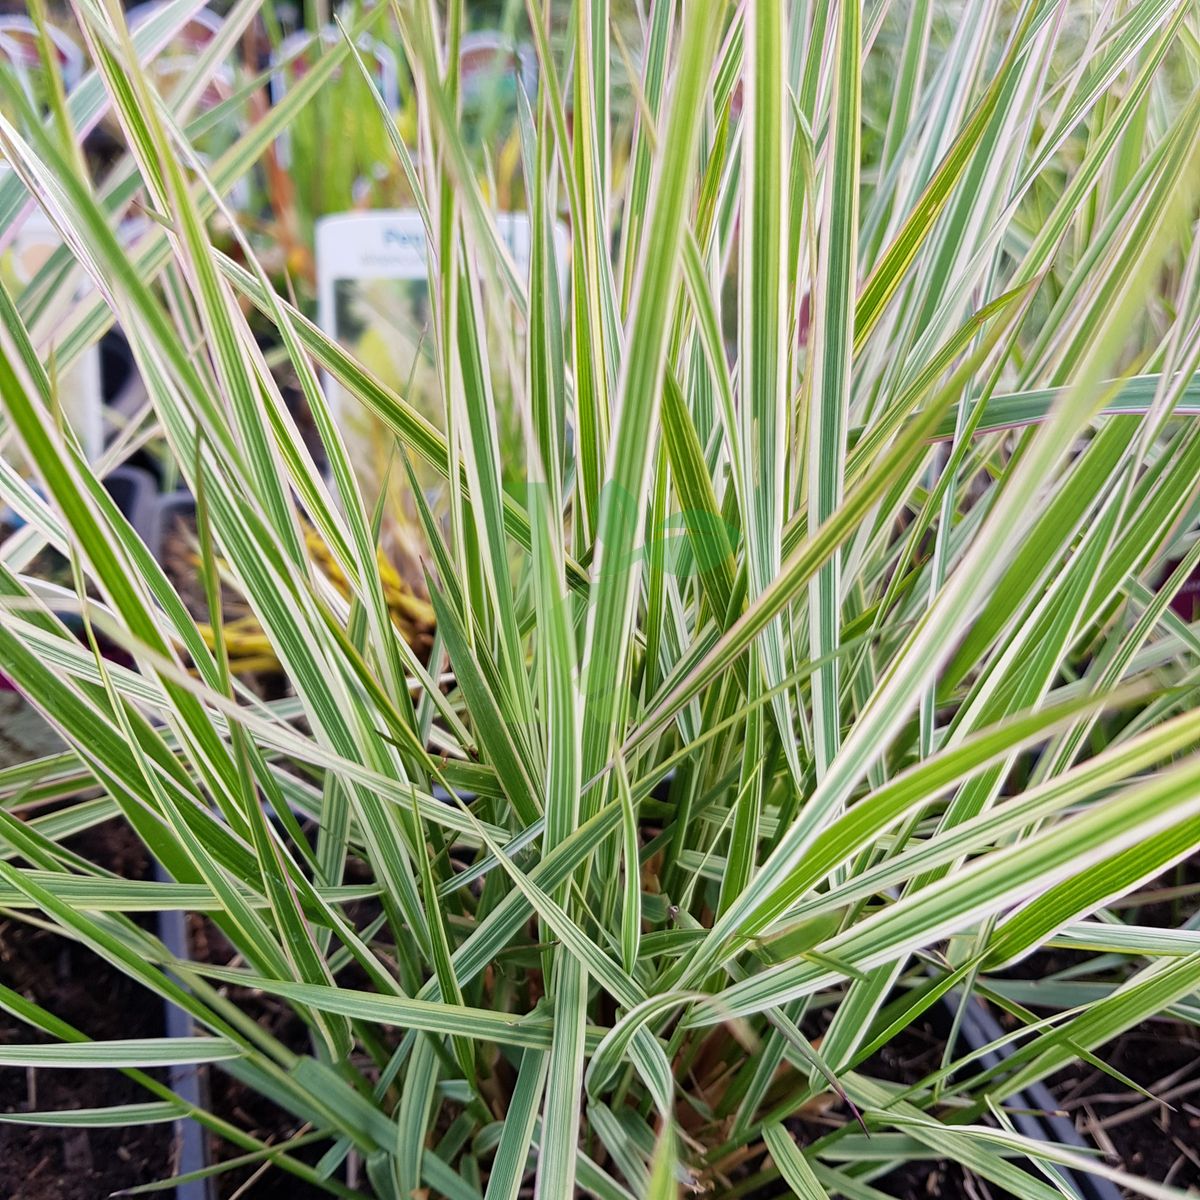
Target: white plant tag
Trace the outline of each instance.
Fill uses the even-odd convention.
[[[428,277],[428,245],[424,226],[416,210],[340,214],[316,222],[316,263],[318,286],[318,321],[321,327],[378,378],[406,399],[440,429],[443,409],[432,335]],[[330,379],[325,386],[369,510],[377,503],[384,480],[390,476],[389,494],[385,502],[384,548],[399,562],[407,557],[407,548],[396,532],[412,525],[411,503],[404,500],[408,487],[406,472],[396,458],[393,432],[361,405],[353,401]],[[519,276],[527,275],[530,256],[530,222],[524,213],[503,213],[495,216],[496,226]],[[560,225],[555,230],[555,252],[562,281],[567,261],[567,233]],[[442,481],[431,472],[421,474],[436,512]],[[494,372],[502,368],[498,354],[491,363]]]

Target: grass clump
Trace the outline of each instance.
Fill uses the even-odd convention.
[[[1014,1124],[1013,1098],[1083,1062],[1135,1094],[1105,1049],[1149,1021],[1194,1024],[1199,971],[1188,865],[1200,844],[1196,626],[1179,604],[1197,568],[1200,46],[1194,6],[1170,0],[1090,7],[1063,0],[867,6],[774,0],[507,5],[497,21],[537,55],[538,85],[494,154],[462,121],[457,49],[471,25],[461,0],[346,9],[341,32],[272,107],[253,105],[257,69],[239,65],[233,95],[253,115],[207,160],[194,147],[223,115],[195,103],[249,26],[279,32],[273,10],[240,0],[182,85],[162,92],[152,61],[194,5],[174,0],[131,36],[114,4],[76,0],[70,19],[94,69],[42,119],[7,76],[0,220],[11,231],[34,205],[56,225],[64,246],[0,311],[0,391],[5,437],[32,466],[37,488],[0,469],[3,502],[72,564],[72,586],[41,586],[0,546],[0,666],[65,739],[61,755],[0,772],[0,905],[77,941],[194,1017],[196,1041],[92,1042],[13,989],[0,1003],[55,1041],[51,1057],[135,1073],[148,1097],[93,1118],[114,1125],[182,1116],[186,1106],[143,1066],[200,1059],[288,1114],[287,1136],[270,1144],[223,1112],[190,1113],[243,1158],[341,1197],[458,1197],[909,1196],[912,1165],[934,1159],[979,1195],[1072,1196],[1065,1170],[1102,1175],[1149,1197],[1176,1194],[1127,1163],[1029,1139]],[[319,215],[280,189],[278,144],[310,158],[321,98],[371,81],[362,34],[395,53],[406,107],[355,112],[353,136],[371,141],[427,223],[433,412],[328,339],[313,321],[304,263],[279,247]],[[321,387],[323,374],[395,438],[391,485],[404,492],[436,631],[418,654],[393,621],[377,516]],[[196,568],[211,611],[193,614],[99,483],[106,469],[147,442],[171,458],[197,500]],[[114,323],[127,337],[148,398],[106,457],[89,464],[62,415],[61,372]],[[222,585],[241,594],[292,694],[266,702],[238,680],[219,612]],[[127,824],[166,871],[166,881],[123,881],[69,848],[68,837],[112,818]],[[177,961],[136,916],[177,907],[198,913],[228,954]],[[987,1069],[956,1034],[981,1001],[1003,1016],[1012,1054]],[[527,263],[497,235],[496,196],[522,201],[532,229]],[[78,140],[103,114],[122,150],[93,175]],[[279,383],[300,396],[322,452],[315,458]],[[1169,917],[1141,889],[1174,869]],[[942,1040],[914,1071],[911,1041],[932,1023]],[[254,1020],[263,996],[288,1015],[287,1033]],[[563,286],[554,248],[558,220],[571,231]]]

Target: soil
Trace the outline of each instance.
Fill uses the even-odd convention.
[[[296,1117],[219,1069],[205,1069],[208,1109],[245,1132],[271,1144],[282,1143],[305,1131]],[[193,514],[174,516],[163,535],[162,562],[187,609],[200,621],[208,620],[207,598],[196,567],[197,523]],[[213,1190],[219,1200],[247,1194],[257,1200],[305,1200],[329,1197],[329,1193],[275,1168],[252,1164],[225,1171],[213,1178]],[[222,990],[246,1013],[290,1048],[305,1053],[311,1048],[308,1029],[286,1004],[256,992],[229,986]],[[230,943],[206,916],[189,914],[188,931],[192,959],[217,965],[241,965]],[[239,673],[239,680],[266,701],[286,695],[287,681],[280,671]],[[227,623],[249,615],[250,610],[235,590],[222,584],[222,617]],[[240,1157],[244,1151],[214,1136],[209,1143],[210,1162],[216,1164]],[[314,1164],[329,1145],[325,1141],[295,1151],[296,1158]]]
[[[0,1196],[23,1200],[96,1200],[118,1190],[164,1178],[173,1173],[174,1127],[164,1124],[92,1130],[0,1125]],[[0,981],[95,1039],[159,1037],[164,1035],[164,1013],[161,999],[74,942],[11,916],[0,918]],[[141,1086],[116,1071],[0,1068],[0,1109],[9,1112],[107,1106],[153,1099]],[[148,878],[152,867],[141,845],[123,823],[110,821],[66,843],[71,849],[129,878]],[[0,1010],[0,1042],[11,1043],[54,1041],[6,1012]]]
[[[219,1069],[209,1069],[207,1083],[208,1108],[246,1133],[272,1144],[283,1142],[303,1132],[303,1124],[296,1117]],[[260,1200],[327,1200],[329,1193],[276,1168],[253,1164],[223,1172],[214,1179],[215,1194],[222,1200],[241,1194]],[[230,986],[222,989],[241,1009],[290,1048],[301,1052],[310,1049],[308,1029],[287,1005],[257,992]],[[188,924],[192,959],[222,965],[235,962],[234,949],[217,928],[203,915],[190,914]],[[239,1157],[245,1152],[215,1136],[210,1139],[209,1158],[213,1165]],[[295,1151],[295,1157],[313,1164],[329,1146],[325,1141]]]
[[[1010,1194],[955,1162],[940,1159],[932,1161],[910,1162],[873,1183],[872,1187],[897,1200],[1018,1200]]]
[[[300,1119],[214,1066],[206,1069],[208,1109],[268,1144],[280,1144],[307,1131]],[[213,1179],[217,1200],[231,1200],[245,1196],[247,1200],[326,1200],[331,1194],[277,1168],[252,1165],[230,1169]],[[235,1002],[240,1010],[298,1054],[312,1052],[311,1031],[288,1004],[257,991],[233,986],[222,986],[222,993]],[[190,914],[187,923],[192,960],[226,966],[242,965],[230,943],[205,915]],[[358,900],[346,906],[345,915],[360,931],[381,912],[378,900]],[[237,1158],[243,1151],[213,1136],[209,1144],[210,1161],[215,1164]],[[331,1145],[327,1139],[293,1150],[293,1158],[314,1166]],[[368,865],[353,857],[347,859],[344,877],[347,883],[366,882],[373,877]],[[353,964],[338,977],[348,987],[370,988],[369,979]],[[376,1030],[383,1048],[392,1049],[399,1041],[399,1031]],[[371,1187],[360,1169],[350,1181],[358,1191],[371,1195]],[[389,937],[385,927],[374,940],[377,946],[386,947]]]
[[[173,1125],[82,1130],[0,1125],[0,1200],[98,1200],[123,1189],[164,1179],[177,1172]],[[97,1040],[165,1036],[163,1003],[159,998],[76,943],[13,917],[0,916],[0,981]],[[0,1068],[0,1112],[100,1107],[153,1099],[141,1086],[116,1071]],[[199,1068],[207,1073],[208,1106],[214,1113],[267,1142],[280,1143],[302,1131],[297,1119],[218,1069]],[[137,837],[120,821],[110,821],[64,843],[79,855],[126,878],[145,879],[153,876],[153,865]],[[330,1195],[279,1170],[248,1165],[215,1177],[214,1194],[222,1200],[240,1193],[258,1200],[314,1200]],[[239,1007],[291,1048],[308,1050],[308,1031],[286,1005],[255,992],[228,988]],[[207,918],[193,913],[188,924],[194,958],[225,965],[234,959],[232,947]],[[55,1041],[0,1009],[0,1043]],[[214,1137],[209,1145],[212,1163],[238,1157],[240,1150]],[[328,1143],[298,1149],[295,1156],[314,1164]]]
[[[190,512],[185,515],[180,512],[172,517],[164,533],[161,557],[164,569],[190,614],[198,620],[207,621],[209,617],[208,605],[199,565],[198,530],[196,518]],[[248,615],[250,611],[244,600],[226,583],[221,584],[222,615],[225,620],[234,620]]]
[[[928,1159],[906,1163],[871,1183],[874,1188],[899,1200],[1019,1200],[1010,1193],[952,1161],[941,1159]],[[947,1030],[931,1019],[921,1019],[891,1040],[860,1068],[863,1074],[879,1079],[908,1085],[915,1084],[940,1067]]]
[[[934,1157],[907,1162],[869,1182],[876,1193],[899,1200],[1020,1200],[1010,1193],[952,1161]],[[936,1006],[931,1012],[906,1028],[856,1069],[860,1074],[881,1081],[908,1086],[915,1085],[940,1068],[945,1041],[949,1028],[949,1018],[941,1019],[944,1010]],[[802,1030],[818,1044],[828,1023],[829,1009],[806,1015]],[[810,1118],[792,1118],[784,1123],[801,1144],[810,1141],[813,1130]],[[777,1183],[753,1194],[753,1200],[773,1200],[792,1193]],[[843,1103],[833,1109],[839,1123],[853,1123],[853,1117]],[[816,1122],[825,1126],[823,1117]]]
[[[1152,1100],[1107,1074],[1081,1062],[1048,1081],[1051,1092],[1085,1138],[1107,1152],[1110,1160],[1132,1174],[1181,1189],[1200,1188],[1200,1031],[1179,1021],[1149,1021],[1128,1031],[1115,1042],[1097,1052],[1096,1056],[1156,1098]]]
[[[1155,1019],[1139,1024],[1095,1051],[1095,1057],[1149,1093],[1153,1100],[1105,1072],[1080,1061],[1047,1080],[1045,1085],[1085,1139],[1106,1154],[1107,1162],[1129,1173],[1183,1190],[1200,1187],[1200,1029],[1171,1019]],[[1198,861],[1193,857],[1130,896],[1122,915],[1130,922],[1168,928],[1178,927],[1194,912]],[[1004,972],[1014,978],[1043,979],[1089,959],[1084,952],[1056,949],[1037,952]],[[1009,1014],[995,1014],[1005,1028],[1015,1028],[1015,1021]]]
[[[1149,882],[1132,894],[1109,905],[1111,910],[1118,913],[1125,922],[1157,928],[1178,929],[1200,912],[1200,855],[1192,855]]]

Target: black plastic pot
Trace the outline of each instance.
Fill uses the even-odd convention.
[[[134,466],[122,465],[110,471],[103,480],[106,489],[117,506],[143,540],[149,543],[152,527],[160,507],[156,481],[147,471]],[[176,1173],[185,1174],[202,1169],[207,1163],[205,1131],[192,1120],[179,1121],[176,1130]],[[187,954],[186,916],[182,911],[160,912],[157,924],[157,934],[173,955],[183,957]],[[167,1070],[170,1087],[187,1102],[200,1107],[202,1098],[201,1080],[195,1067],[177,1066]],[[164,1030],[168,1037],[192,1036],[191,1017],[173,1005],[165,1003]],[[177,1185],[175,1192],[176,1200],[211,1200],[212,1194],[207,1179]],[[165,872],[155,863],[155,877],[166,880]]]
[[[1092,1150],[1069,1119],[1057,1113],[1055,1100],[1047,1088],[1039,1082],[1010,1097],[1013,1125],[1025,1137],[1086,1152]],[[160,563],[167,533],[174,519],[194,516],[195,498],[186,490],[150,496],[138,519],[130,518]],[[959,1034],[970,1049],[977,1051],[1004,1038],[1004,1032],[983,1003],[974,1000],[965,1007],[959,1025]],[[196,1172],[208,1165],[208,1141],[206,1131],[193,1120],[179,1122],[179,1174]],[[1109,1181],[1084,1172],[1062,1171],[1082,1200],[1123,1200],[1121,1190]],[[190,957],[185,913],[176,911],[160,914],[160,937],[175,958]],[[170,1076],[172,1089],[191,1104],[203,1105],[203,1076],[200,1068],[174,1068]],[[170,1004],[167,1008],[167,1036],[187,1037],[195,1034],[189,1015]],[[214,1200],[209,1179],[181,1183],[176,1190],[177,1200]],[[962,998],[952,993],[942,1001],[947,1037]],[[979,1062],[985,1068],[996,1065],[1011,1052],[1004,1046],[981,1055]],[[670,776],[656,787],[656,796],[664,799],[671,780]],[[434,795],[449,802],[450,797],[435,786]],[[145,471],[137,473],[154,485]]]
[[[110,471],[103,482],[111,497],[139,534],[143,533],[147,517],[155,502],[157,489],[154,479],[147,471],[137,467],[124,465]]]
[[[185,1117],[176,1123],[177,1173],[185,1176],[208,1166],[208,1143],[206,1130],[194,1120]],[[159,913],[158,936],[175,959],[186,959],[189,955],[186,914],[178,909]],[[168,1071],[170,1088],[184,1101],[198,1108],[204,1107],[205,1093],[202,1069],[196,1066],[173,1066]],[[185,1038],[195,1036],[192,1018],[186,1011],[168,1002],[165,1007],[165,1036]],[[176,1200],[212,1200],[211,1180],[205,1178],[178,1183],[175,1189]],[[169,875],[156,863],[156,877],[163,881],[170,881]]]
[[[1070,1119],[1058,1113],[1055,1099],[1043,1084],[1036,1083],[1009,1098],[1013,1124],[1021,1134],[1034,1140],[1057,1144],[1086,1153],[1094,1151],[1081,1136]],[[960,1030],[962,1038],[972,1050],[979,1050],[1005,1037],[1004,1031],[981,1000],[972,1000],[962,1008]],[[1124,1200],[1121,1190],[1109,1180],[1084,1172],[1063,1170],[1083,1200]],[[978,1061],[985,1070],[1003,1061],[1012,1052],[1007,1045],[983,1054]],[[961,1004],[961,997],[951,994],[944,1002],[952,1018]]]
[[[195,511],[195,501],[191,492],[183,489],[157,495],[147,514],[145,524],[141,530],[143,539],[153,555],[161,564],[163,560],[163,551],[167,533],[176,518],[191,518]]]
[[[111,473],[106,480],[106,486],[146,545],[159,561],[163,533],[173,513],[167,513],[164,506],[175,500],[179,511],[190,511],[192,499],[188,492],[158,495],[152,476],[139,468],[123,467]],[[195,1120],[183,1119],[176,1123],[177,1173],[185,1176],[208,1166],[207,1133]],[[181,960],[190,957],[186,913],[177,909],[159,913],[158,936],[173,956]],[[175,1066],[168,1069],[169,1085],[184,1101],[198,1108],[204,1105],[204,1082],[201,1069],[195,1066]],[[195,1033],[191,1016],[173,1003],[165,1003],[165,1032],[168,1037],[192,1037]],[[176,1200],[212,1200],[213,1193],[210,1179],[181,1182],[175,1189]],[[169,875],[156,863],[156,878],[169,882]],[[187,501],[186,509],[180,499]]]

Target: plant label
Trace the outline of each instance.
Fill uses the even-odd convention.
[[[405,210],[342,214],[316,222],[316,256],[319,324],[375,376],[413,405],[435,426],[442,427],[444,407],[432,333],[427,232],[417,212]],[[327,379],[327,394],[356,470],[368,511],[372,511],[387,482],[384,547],[403,559],[403,548],[394,545],[396,530],[412,524],[411,502],[406,503],[407,477],[402,465],[395,461],[395,436],[372,414]],[[520,415],[508,398],[513,390],[504,365],[514,359],[503,348],[503,338],[513,339],[516,320],[507,320],[507,304],[487,305],[492,384],[502,449],[511,449],[513,460],[523,463]],[[495,216],[497,230],[519,277],[528,274],[531,226],[526,214],[502,213]],[[439,474],[424,470],[418,475],[436,512],[445,483]],[[565,228],[555,227],[555,255],[562,283],[568,254]]]

